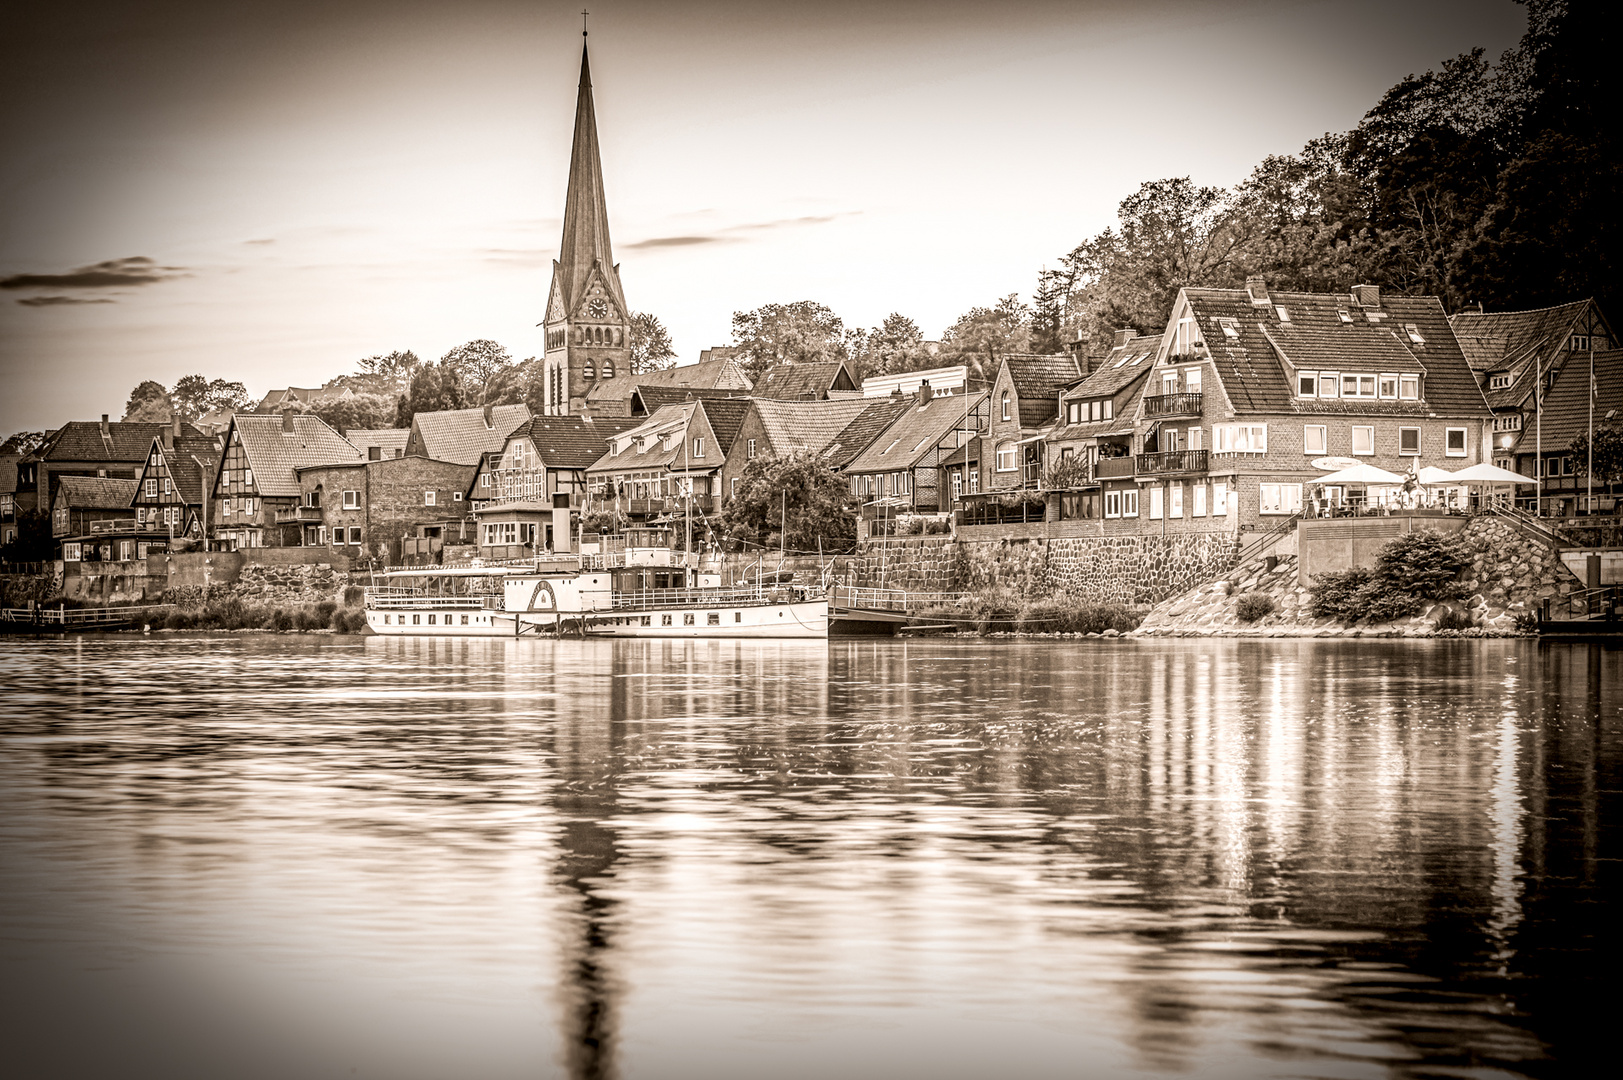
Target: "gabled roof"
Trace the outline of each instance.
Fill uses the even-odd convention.
[[[1037,427],[1053,419],[1061,390],[1077,381],[1081,376],[1080,366],[1074,356],[1067,354],[1048,355],[1011,353],[1002,355],[1001,364],[1008,369],[1018,401],[1018,420],[1023,429]]]
[[[1491,415],[1478,382],[1468,366],[1438,298],[1381,294],[1378,306],[1363,308],[1349,294],[1272,293],[1266,306],[1253,306],[1246,289],[1188,289],[1181,291],[1196,319],[1224,393],[1238,413],[1327,413],[1484,417]],[[1287,372],[1286,363],[1303,370],[1326,370],[1370,374],[1411,372],[1425,375],[1424,402],[1298,399]],[[1229,319],[1235,335],[1229,336],[1218,322]],[[1412,341],[1406,327],[1414,325],[1421,342]],[[1277,315],[1281,306],[1289,314],[1288,322]]]
[[[414,417],[412,430],[419,436],[425,456],[437,460],[463,464],[477,464],[483,454],[503,449],[511,433],[531,420],[529,408],[523,404],[491,406],[491,423],[487,426],[483,408],[476,408],[417,413]]]
[[[158,445],[178,494],[183,502],[190,505],[201,505],[203,497],[203,466],[207,465],[212,469],[218,466],[220,451],[217,441],[211,437],[183,437],[169,447]]]
[[[131,507],[140,483],[136,480],[75,476],[61,476],[54,508],[109,510],[117,510]]]
[[[677,366],[635,375],[626,374],[599,381],[588,390],[586,397],[588,404],[599,401],[624,401],[629,399],[633,391],[641,387],[664,386],[676,386],[706,389],[750,389],[751,384],[738,363],[730,358],[708,362]]]
[[[284,431],[284,417],[280,415],[238,414],[233,421],[233,431],[254,471],[255,485],[262,496],[297,496],[301,493],[295,469],[305,466],[347,463],[366,460],[364,454],[316,416],[293,414],[286,418],[291,421],[292,431]]]
[[[604,455],[610,438],[637,425],[641,421],[625,417],[586,418],[567,414],[563,416],[544,416],[532,418],[529,425],[513,432],[508,440],[527,436],[546,466],[555,469],[585,469]]]
[[[847,472],[880,472],[910,468],[914,466],[954,429],[962,427],[974,434],[977,426],[973,421],[965,424],[965,417],[986,398],[985,391],[966,395],[936,396],[927,402],[920,402],[917,397],[909,399],[907,408],[873,443],[846,467]]]
[[[730,452],[752,401],[748,398],[704,399],[699,404],[716,438],[720,452],[724,455]]]
[[[822,400],[835,388],[855,389],[857,385],[843,361],[773,366],[765,371],[754,387],[754,396],[782,400]],[[840,386],[842,373],[846,385]]]
[[[633,407],[640,402],[645,416],[665,405],[700,399],[706,400],[738,397],[747,398],[751,396],[750,390],[738,388],[703,388],[679,386],[639,385],[633,389]]]
[[[683,457],[685,436],[694,412],[700,405],[695,401],[677,405],[664,406],[639,423],[615,436],[611,441],[625,447],[619,454],[614,454],[612,445],[589,468],[620,470],[665,468]],[[666,437],[678,433],[682,436],[673,441],[668,450],[664,445]],[[643,439],[649,440],[647,448],[639,451],[636,444]]]
[[[58,430],[39,452],[40,459],[50,463],[111,461],[135,463],[144,462],[153,441],[170,424],[145,422],[112,422],[107,425],[108,435],[104,439],[99,421],[71,421]],[[181,436],[197,437],[201,434],[194,426],[182,423]]]
[[[751,404],[759,419],[771,452],[782,455],[799,449],[820,453],[830,446],[854,421],[871,407],[872,403],[866,399],[821,401],[785,401],[757,398]]]
[[[1588,430],[1590,389],[1588,353],[1575,354],[1563,374],[1543,397],[1542,414],[1536,436],[1534,420],[1526,418],[1516,449],[1529,453],[1536,442],[1547,452],[1563,450],[1576,437]],[[1623,350],[1594,352],[1594,419],[1597,426],[1607,423],[1606,415],[1616,409],[1618,417],[1623,418]]]
[[[1152,370],[1160,344],[1161,334],[1151,335],[1135,335],[1122,344],[1113,346],[1109,352],[1087,376],[1064,391],[1063,400],[1091,400],[1112,397]]]
[[[17,489],[17,465],[22,459],[23,455],[17,454],[2,454],[0,458],[0,494],[14,494]]]
[[[397,450],[403,453],[409,441],[410,428],[401,429],[350,429],[345,435],[346,439],[364,452],[370,447],[376,446],[382,450],[391,453]]]
[[[1485,391],[1489,404],[1496,408],[1512,408],[1521,403],[1531,392],[1534,379],[1527,376],[1540,364],[1549,364],[1580,329],[1580,323],[1592,304],[1591,299],[1546,308],[1515,312],[1460,312],[1450,318],[1450,323],[1472,368],[1484,377],[1491,372],[1508,372],[1512,374],[1510,385]]]
[[[886,397],[877,400],[865,398],[866,407],[827,444],[826,452],[830,466],[837,470],[844,469],[874,442],[879,435],[886,428],[911,405],[911,399]]]

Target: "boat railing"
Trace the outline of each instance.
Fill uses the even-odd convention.
[[[366,607],[373,609],[483,609],[504,610],[504,596],[497,594],[479,594],[452,596],[423,594],[412,590],[379,588],[367,590]]]
[[[786,603],[797,598],[797,591],[789,587],[764,588],[757,585],[720,588],[690,588],[625,591],[613,593],[612,606],[614,610],[650,610],[678,607],[706,606],[711,607],[757,605],[768,603]]]

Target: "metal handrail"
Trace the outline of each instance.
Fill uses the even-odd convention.
[[[611,609],[638,611],[677,607],[710,606],[743,606],[786,601],[789,597],[789,587],[780,587],[769,590],[759,586],[739,586],[727,588],[693,588],[629,591],[612,593]],[[785,594],[781,601],[776,598],[777,593]]]
[[[1136,460],[1136,468],[1139,475],[1152,474],[1199,472],[1208,471],[1208,451],[1204,449],[1192,450],[1149,452],[1138,454]]]
[[[1146,396],[1143,400],[1145,417],[1159,417],[1200,414],[1203,410],[1203,394],[1198,391]]]

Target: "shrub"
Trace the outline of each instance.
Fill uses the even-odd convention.
[[[1417,614],[1424,603],[1420,598],[1393,586],[1389,581],[1377,576],[1360,588],[1354,598],[1356,607],[1354,617],[1344,620],[1350,622],[1362,617],[1372,623],[1382,623]]]
[[[1472,628],[1473,623],[1469,612],[1453,607],[1445,607],[1437,615],[1435,623],[1437,630],[1466,630]]]
[[[1467,546],[1458,537],[1446,536],[1434,531],[1422,530],[1398,537],[1383,546],[1377,557],[1376,573],[1394,588],[1421,598],[1449,599],[1457,595],[1459,574],[1471,562]]]
[[[315,612],[317,617],[320,621],[320,624],[323,628],[329,624],[333,614],[337,608],[337,604],[332,601],[322,601],[316,605]]]
[[[171,630],[185,630],[191,628],[195,620],[191,613],[175,607],[167,613],[164,620],[164,628]]]
[[[317,609],[306,607],[301,607],[295,616],[295,627],[300,631],[312,631],[322,629],[327,626],[327,619],[322,617]]]
[[[344,606],[352,608],[360,606],[364,602],[365,589],[361,586],[350,585],[345,588],[343,596]]]
[[[1313,580],[1310,610],[1314,616],[1320,618],[1329,617],[1345,622],[1351,622],[1362,616],[1356,604],[1359,591],[1373,580],[1375,574],[1367,568],[1354,567],[1344,571],[1330,572],[1316,576]]]
[[[1275,601],[1269,594],[1253,591],[1241,595],[1236,603],[1236,615],[1243,622],[1254,622],[1274,612],[1275,608]]]

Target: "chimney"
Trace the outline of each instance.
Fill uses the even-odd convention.
[[[921,405],[929,403],[933,398],[933,390],[928,380],[922,380],[919,389],[918,394]]]
[[[282,433],[288,435],[293,434],[295,429],[292,410],[284,409],[281,414],[282,422]]]
[[[1246,289],[1250,302],[1253,306],[1264,307],[1269,306],[1271,301],[1264,276],[1249,276],[1246,280]]]
[[[903,398],[902,391],[898,385],[892,392],[890,396],[894,399],[899,400]]]
[[[1381,307],[1380,292],[1380,287],[1376,285],[1362,284],[1353,286],[1352,293],[1354,301],[1363,308],[1377,308]]]
[[[1121,328],[1114,331],[1112,347],[1119,347],[1124,345],[1137,333],[1131,328]]]
[[[110,438],[110,433],[109,414],[101,414],[100,425],[100,432],[103,438]]]
[[[489,429],[494,430],[493,407],[490,403],[483,406],[483,418],[485,426]]]

